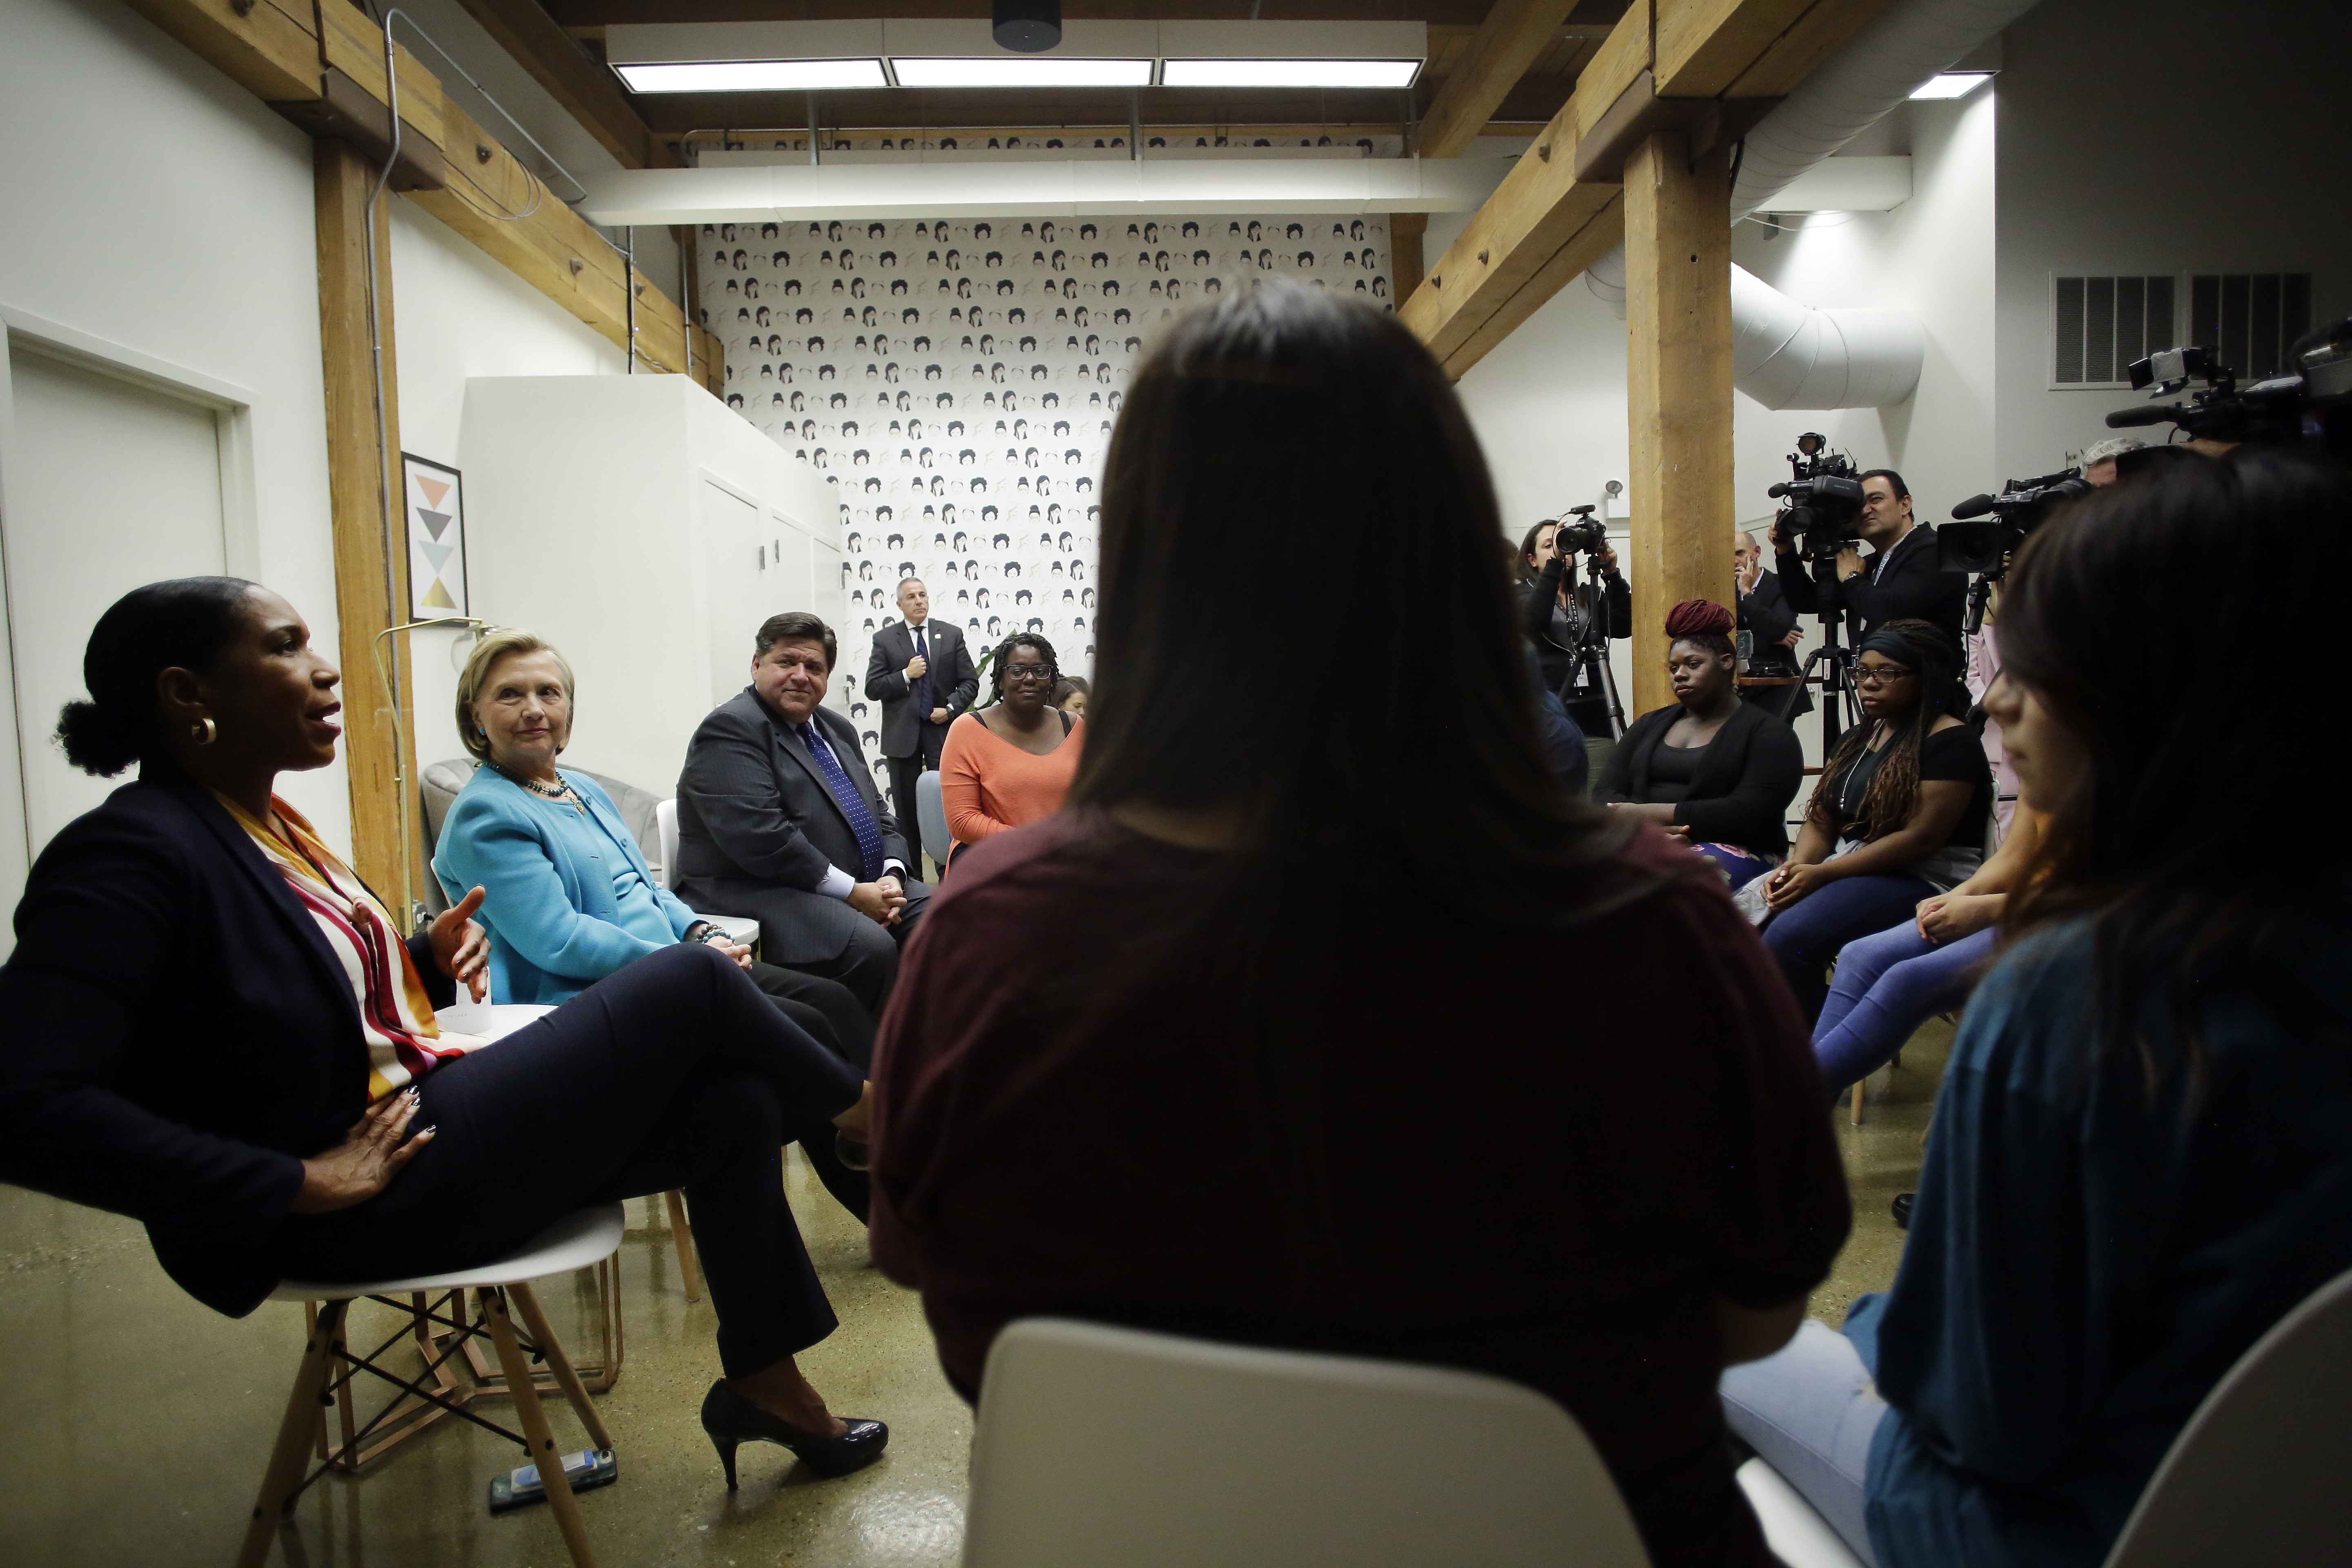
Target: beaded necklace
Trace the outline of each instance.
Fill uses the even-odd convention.
[[[561,779],[552,786],[540,781],[519,775],[493,762],[488,764],[499,775],[535,795],[560,804],[568,805],[578,813],[585,815],[588,807],[568,782]]]

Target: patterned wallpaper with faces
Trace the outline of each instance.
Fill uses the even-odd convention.
[[[896,617],[895,585],[907,574],[925,579],[935,616],[963,626],[975,661],[1014,629],[1043,633],[1067,675],[1091,672],[1101,467],[1133,364],[1157,327],[1184,307],[1272,272],[1392,308],[1386,216],[1307,217],[783,222],[702,226],[699,292],[703,321],[726,347],[727,403],[784,447],[817,466],[839,488],[849,609],[836,676],[877,772],[879,712],[861,690],[874,632]]]

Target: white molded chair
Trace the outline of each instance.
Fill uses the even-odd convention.
[[[541,1403],[538,1384],[509,1311],[509,1304],[522,1317],[533,1352],[546,1362],[596,1448],[611,1448],[612,1440],[526,1281],[596,1265],[617,1250],[625,1230],[621,1205],[611,1204],[567,1215],[509,1257],[478,1268],[406,1279],[352,1283],[283,1282],[269,1299],[317,1304],[303,1355],[237,1561],[239,1568],[259,1568],[299,1493],[337,1464],[338,1455],[325,1454],[324,1411],[331,1399],[342,1405],[345,1440],[338,1454],[354,1454],[383,1426],[451,1409],[521,1444],[543,1477],[562,1475],[561,1457]],[[519,1436],[447,1401],[436,1384],[398,1376],[377,1364],[380,1355],[411,1332],[404,1327],[378,1351],[353,1355],[345,1342],[346,1314],[352,1299],[371,1298],[418,1320],[418,1333],[428,1318],[465,1340],[487,1336],[493,1343],[524,1432]],[[545,1493],[572,1562],[579,1568],[593,1568],[594,1560],[571,1489],[554,1485]],[[351,1427],[350,1384],[362,1370],[403,1391],[356,1433]],[[305,1476],[307,1454],[315,1444],[321,1451],[317,1468]]]
[[[2314,1292],[2263,1336],[2207,1395],[2168,1450],[2105,1561],[2105,1568],[2205,1568],[2227,1563],[2259,1563],[2264,1568],[2319,1568],[2352,1558],[2352,1270]],[[1760,1459],[1751,1459],[1738,1472],[1774,1552],[1791,1568],[1853,1568],[1858,1561],[1803,1500]]]
[[[1241,1347],[1066,1320],[1026,1319],[998,1337],[987,1362],[972,1455],[965,1568],[1423,1568],[1438,1562],[1492,1568],[1645,1568],[1648,1561],[1627,1510],[1591,1443],[1563,1408],[1530,1390],[1493,1377],[1418,1365]]]
[[[923,850],[938,867],[944,868],[953,846],[944,812],[940,775],[936,769],[925,769],[918,774],[917,795],[917,813]]]
[[[677,801],[674,796],[659,801],[654,809],[661,863],[652,868],[656,880],[665,889],[675,890],[677,883],[676,867],[678,851],[679,838]],[[715,914],[698,910],[695,914],[725,931],[733,943],[753,947],[756,952],[760,940],[760,922],[753,917]]]

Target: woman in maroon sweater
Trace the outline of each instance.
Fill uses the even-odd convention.
[[[949,1377],[972,1397],[992,1338],[1014,1318],[1047,1312],[1243,1342],[1447,1363],[1519,1379],[1571,1410],[1606,1457],[1660,1568],[1769,1562],[1734,1480],[1715,1388],[1722,1368],[1784,1343],[1847,1231],[1848,1203],[1808,1038],[1777,971],[1712,874],[1658,834],[1570,800],[1538,747],[1534,697],[1494,545],[1501,522],[1476,444],[1438,365],[1391,317],[1271,282],[1180,322],[1139,373],[1108,461],[1096,708],[1070,812],[973,847],[913,941],[877,1049],[874,1247],[887,1273],[921,1289]],[[1271,667],[1313,700],[1275,706],[1236,699],[1235,681]]]

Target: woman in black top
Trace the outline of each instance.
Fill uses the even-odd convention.
[[[1916,618],[1897,618],[1868,635],[1858,655],[1856,679],[1866,722],[1846,732],[1826,767],[1789,861],[1759,883],[1770,914],[1763,933],[1808,1018],[1817,1018],[1827,994],[1826,967],[1844,943],[1908,920],[1920,900],[1957,885],[1980,865],[1992,794],[1991,772],[1977,732],[1963,721],[1970,700],[1959,679],[1959,651],[1940,627]]]
[[[1734,889],[1772,868],[1789,847],[1783,819],[1803,774],[1799,739],[1785,722],[1742,700],[1736,687],[1731,612],[1706,600],[1678,604],[1667,617],[1668,672],[1678,701],[1637,719],[1603,766],[1592,798],[1627,815],[1656,823],[1714,861]]]

